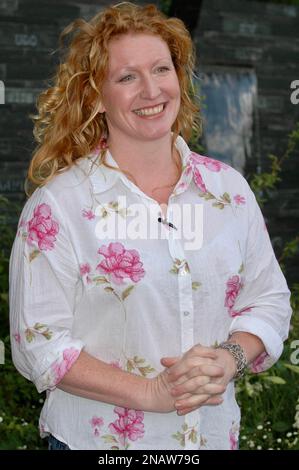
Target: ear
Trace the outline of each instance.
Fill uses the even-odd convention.
[[[103,104],[102,105],[102,101],[99,106],[99,113],[104,113],[106,110]]]

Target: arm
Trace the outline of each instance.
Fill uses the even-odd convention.
[[[245,181],[248,209],[244,220],[240,222],[240,226],[246,226],[248,231],[245,263],[241,291],[237,298],[234,306],[235,310],[243,313],[234,318],[231,324],[229,332],[229,341],[239,343],[244,350],[251,371],[258,372],[265,370],[278,360],[283,348],[283,341],[287,338],[291,313],[289,298],[290,294],[283,275],[274,254],[270,239],[265,227],[263,216],[252,192]],[[195,378],[186,361],[182,362],[185,355],[181,358],[163,358],[162,363],[165,367],[170,367],[175,374],[171,374],[174,384],[178,384],[171,392],[180,399],[175,404],[180,404],[189,411],[199,406],[218,403],[211,403],[211,399],[217,399],[217,390],[202,384],[202,380]],[[216,361],[223,369],[223,376],[216,379],[211,377],[211,382],[223,383],[224,387],[234,378],[236,370],[235,360],[229,351],[218,348]],[[203,394],[209,392],[209,400],[203,401]],[[186,354],[192,354],[192,350]],[[197,372],[203,374],[202,370]]]
[[[79,279],[79,269],[67,230],[65,218],[55,200],[46,188],[40,188],[28,200],[22,212],[18,232],[14,242],[10,260],[10,318],[12,353],[14,363],[19,372],[36,385],[38,391],[53,390],[58,387],[65,391],[82,397],[122,406],[151,411],[164,412],[174,411],[173,399],[169,393],[170,387],[165,374],[159,374],[155,379],[146,379],[115,368],[91,356],[84,351],[84,342],[72,335],[73,313],[76,309],[75,302]]]
[[[152,379],[141,377],[112,366],[102,361],[91,356],[82,350],[78,358],[69,371],[63,378],[58,385],[59,388],[69,393],[80,396],[84,398],[95,400],[127,408],[145,411],[158,412],[169,412],[174,410],[174,400],[170,393],[170,386],[168,382],[168,375],[164,371],[156,377]]]

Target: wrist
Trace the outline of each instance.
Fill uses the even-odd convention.
[[[145,395],[146,411],[155,412],[167,413],[175,410],[174,399],[170,393],[171,389],[171,385],[167,382],[167,375],[165,370],[153,378],[147,379]]]
[[[232,359],[231,363],[233,363],[231,380],[240,378],[244,375],[247,365],[247,359],[244,350],[241,345],[234,341],[224,341],[215,348],[217,349],[225,351]]]

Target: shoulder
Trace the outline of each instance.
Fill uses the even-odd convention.
[[[64,219],[66,214],[70,214],[73,208],[77,212],[79,206],[84,204],[90,193],[89,188],[90,185],[87,171],[89,164],[88,158],[85,158],[65,170],[56,174],[50,181],[36,189],[27,200],[22,211],[27,217],[34,216],[35,213],[39,213],[40,208],[50,210],[62,219]]]
[[[247,193],[252,191],[251,190],[248,183],[244,176],[238,171],[228,164],[214,158],[191,151],[189,157],[189,161],[193,169],[194,178],[195,184],[200,176],[207,190],[212,193],[214,192],[223,194],[225,192],[229,193],[233,192],[236,193],[239,191]]]

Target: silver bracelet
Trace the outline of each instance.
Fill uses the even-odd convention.
[[[245,353],[243,349],[239,344],[235,343],[225,342],[220,343],[216,348],[224,349],[229,351],[232,355],[234,357],[236,364],[236,372],[234,378],[234,379],[238,379],[240,378],[244,375],[247,365],[247,361]]]

